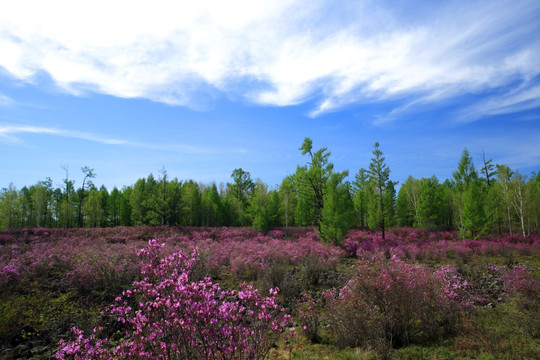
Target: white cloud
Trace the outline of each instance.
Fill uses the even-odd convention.
[[[14,102],[10,97],[0,94],[0,106],[7,106],[13,104]]]
[[[52,135],[75,138],[80,139],[97,142],[110,145],[131,145],[135,143],[118,139],[103,137],[89,133],[83,132],[60,129],[26,125],[0,125],[0,137],[6,138],[16,142],[20,142],[20,139],[13,135],[24,133],[41,134]]]
[[[187,144],[151,144],[104,136],[87,132],[76,131],[51,127],[47,127],[28,125],[0,125],[0,138],[11,143],[21,144],[25,144],[23,140],[16,135],[21,134],[37,134],[57,136],[84,140],[107,145],[126,146],[133,148],[163,151],[176,154],[203,155],[243,154],[248,150],[241,148],[229,148],[202,146]]]
[[[427,99],[435,101],[510,85],[520,86],[537,78],[540,73],[540,44],[538,40],[540,4],[535,0],[457,2],[444,5],[419,4],[420,9],[377,1],[344,1],[337,5],[330,1],[313,2],[309,6],[303,1],[251,1],[247,0],[183,2],[173,1],[107,1],[80,2],[68,1],[21,1],[4,4],[0,16],[0,66],[16,77],[30,82],[38,71],[46,71],[59,86],[74,93],[91,90],[122,97],[141,97],[172,104],[198,107],[198,94],[217,91],[245,97],[257,103],[285,106],[316,98],[320,103],[311,113],[316,116],[356,102],[408,98],[406,108],[413,108]],[[518,96],[515,89],[501,95],[510,101],[512,96]],[[534,101],[528,105],[538,107]]]

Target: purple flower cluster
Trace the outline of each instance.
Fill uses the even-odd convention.
[[[25,278],[50,273],[62,274],[62,282],[82,293],[87,293],[93,290],[116,288],[128,285],[139,276],[140,259],[135,256],[135,250],[142,247],[149,239],[154,238],[167,244],[165,251],[170,254],[180,250],[190,252],[195,248],[199,248],[208,274],[221,275],[228,273],[238,280],[253,280],[254,277],[245,274],[255,274],[255,278],[259,277],[272,263],[279,262],[292,265],[300,265],[312,259],[326,266],[335,264],[345,255],[341,248],[323,245],[317,235],[311,232],[301,232],[290,239],[285,238],[280,230],[273,231],[271,236],[265,236],[248,228],[213,228],[204,230],[196,228],[146,227],[129,227],[83,229],[50,229],[46,232],[39,229],[4,231],[0,234],[4,241],[0,243],[0,289],[16,284]]]
[[[420,261],[427,260],[439,261],[458,257],[467,258],[483,255],[504,255],[513,251],[525,254],[537,253],[540,249],[540,235],[531,235],[526,238],[515,236],[494,237],[487,239],[472,239],[462,240],[456,235],[450,232],[429,232],[421,229],[411,228],[397,228],[388,232],[384,241],[381,234],[372,232],[368,230],[353,230],[348,233],[343,248],[349,255],[361,257],[374,253],[386,253],[400,258]]]
[[[142,280],[134,282],[132,290],[125,290],[107,310],[108,314],[124,325],[125,333],[124,339],[114,346],[108,346],[107,339],[99,340],[99,327],[86,339],[79,330],[73,329],[78,338],[72,341],[61,341],[61,348],[55,356],[59,359],[115,359],[120,358],[177,359],[251,359],[264,358],[279,335],[290,323],[290,316],[285,314],[283,309],[279,309],[276,303],[277,289],[271,289],[269,298],[261,296],[257,290],[248,285],[241,286],[240,290],[224,290],[207,278],[198,282],[189,281],[190,269],[196,261],[196,252],[189,258],[180,251],[163,258],[159,256],[164,245],[150,239],[147,247],[137,253],[143,259],[142,272]]]

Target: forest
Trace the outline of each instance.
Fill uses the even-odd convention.
[[[300,150],[305,157],[305,163],[298,165],[295,172],[285,177],[279,186],[271,187],[259,179],[253,179],[249,171],[239,168],[233,170],[230,184],[204,184],[170,177],[164,168],[156,177],[152,174],[138,180],[132,185],[110,190],[103,186],[97,188],[92,181],[96,176],[94,169],[82,167],[78,186],[65,167],[66,175],[61,184],[55,187],[51,178],[18,189],[11,185],[0,190],[0,227],[5,229],[42,227],[49,228],[100,227],[156,225],[208,227],[223,226],[249,226],[262,231],[280,227],[313,226],[324,240],[337,244],[352,227],[383,231],[396,226],[416,227],[428,230],[457,229],[463,237],[476,238],[486,234],[518,234],[525,236],[540,231],[540,173],[528,176],[503,164],[495,164],[483,154],[480,164],[476,167],[468,150],[464,149],[452,177],[441,182],[435,175],[429,178],[416,178],[411,175],[401,183],[392,179],[379,143],[375,143],[371,162],[354,174],[354,181],[347,181],[349,171],[336,172],[330,158],[331,153],[325,146],[315,151],[311,138],[305,138]]]

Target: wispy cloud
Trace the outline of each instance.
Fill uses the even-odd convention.
[[[0,94],[0,106],[7,106],[13,104],[14,102],[11,98],[4,95]]]
[[[124,146],[141,149],[155,150],[175,153],[179,153],[193,155],[215,155],[227,153],[230,154],[242,154],[248,151],[242,148],[214,148],[210,146],[201,146],[186,144],[152,144],[116,138],[85,132],[48,127],[44,127],[28,125],[0,125],[0,138],[12,143],[25,144],[18,134],[37,134],[66,137],[94,142],[107,145],[120,146]]]
[[[58,85],[71,92],[95,91],[122,97],[142,97],[171,104],[200,107],[200,94],[224,93],[244,97],[256,103],[283,106],[314,100],[317,104],[310,114],[316,116],[339,109],[349,104],[400,99],[407,104],[382,118],[393,119],[401,110],[421,107],[427,99],[431,103],[491,89],[514,87],[500,92],[499,99],[506,99],[508,106],[498,109],[487,103],[473,105],[468,118],[474,120],[494,111],[516,111],[524,107],[537,108],[538,102],[519,99],[535,95],[540,71],[540,22],[540,2],[533,0],[452,2],[445,5],[424,4],[427,10],[408,9],[411,3],[398,4],[384,1],[342,1],[337,7],[333,1],[316,1],[308,5],[301,0],[267,1],[232,0],[195,2],[159,1],[151,4],[140,1],[96,1],[85,4],[67,1],[33,2],[31,6],[25,1],[9,2],[0,12],[0,65],[15,77],[31,81],[38,71],[47,71]]]
[[[53,128],[25,125],[0,125],[0,137],[2,137],[17,142],[21,142],[20,138],[16,138],[16,134],[21,134],[25,133],[38,134],[53,135],[73,138],[91,141],[109,145],[135,145],[135,143],[124,140],[105,137],[85,132],[75,131]]]

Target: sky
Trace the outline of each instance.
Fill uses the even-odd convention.
[[[349,170],[351,181],[360,168],[368,168],[375,142],[379,142],[394,181],[404,182],[409,175],[417,178],[435,176],[441,181],[452,176],[465,147],[479,169],[483,153],[496,164],[504,164],[527,175],[540,170],[540,4],[539,0],[483,1],[298,0],[102,1],[17,0],[0,4],[0,187],[33,185],[49,176],[57,186],[67,176],[81,186],[84,165],[95,170],[94,184],[109,188],[133,185],[137,179],[166,170],[169,177],[206,183],[232,182],[231,172],[238,167],[273,187],[309,160],[298,150],[306,136],[312,138],[314,151],[327,146],[336,170]]]

